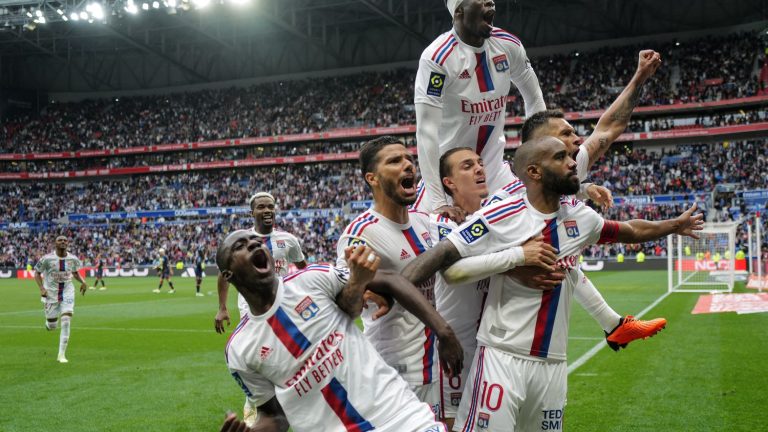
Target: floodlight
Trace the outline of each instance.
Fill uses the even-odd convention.
[[[104,18],[104,14],[103,9],[100,3],[91,3],[86,6],[86,11],[90,12],[90,15],[94,18],[98,20],[100,20]]]
[[[154,1],[152,4],[152,6],[154,9],[158,9],[160,5],[158,1]]]
[[[43,16],[43,12],[39,9],[35,11],[35,15],[38,17],[42,17]]]
[[[73,11],[70,15],[70,18],[74,21],[78,21],[79,19],[79,17],[78,13],[74,12]]]
[[[70,20],[69,19],[66,15],[62,15],[62,20],[66,22]]]
[[[138,9],[136,5],[133,0],[128,0],[125,7],[124,8],[125,11],[131,14],[135,14],[138,13]]]
[[[63,16],[64,14],[64,13],[61,9],[57,8],[56,11],[58,14]]]
[[[147,10],[149,9],[149,4],[145,3],[142,4],[142,9],[146,11]]]
[[[201,9],[205,8],[206,7],[210,4],[210,0],[193,0],[193,2],[196,8]]]
[[[89,14],[87,12],[83,11],[81,11],[79,15],[82,20],[88,20],[89,18]]]

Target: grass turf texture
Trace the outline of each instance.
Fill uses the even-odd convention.
[[[174,277],[175,294],[149,292],[158,285],[155,278],[131,279],[108,279],[108,291],[89,291],[85,297],[77,296],[67,365],[55,363],[59,331],[44,331],[42,310],[33,280],[0,280],[4,300],[0,306],[0,338],[3,352],[0,358],[0,405],[4,414],[0,416],[0,431],[164,431],[217,430],[226,410],[241,411],[244,396],[225,368],[223,349],[227,337],[213,332],[216,296],[194,297],[194,279]],[[575,431],[759,430],[764,417],[754,404],[764,399],[761,360],[768,355],[768,314],[741,315],[730,314],[690,315],[698,294],[672,294],[645,317],[665,316],[669,321],[668,328],[652,339],[634,342],[619,354],[605,348],[570,375],[565,427]],[[588,275],[613,307],[621,314],[637,314],[666,291],[666,272],[601,272]],[[573,309],[568,357],[572,362],[602,340],[602,330],[576,305]],[[215,278],[205,278],[202,292],[215,291]],[[237,315],[233,289],[228,302],[236,320]]]

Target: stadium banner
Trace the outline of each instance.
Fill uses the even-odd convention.
[[[371,200],[364,200],[360,201],[353,201],[349,203],[350,209],[356,211],[362,211],[366,210],[372,206],[373,201]]]
[[[29,221],[25,222],[0,223],[0,229],[5,230],[31,229],[36,230],[47,229],[51,226],[51,222],[47,221]]]
[[[47,172],[0,172],[0,180],[56,179],[65,178],[84,178],[106,176],[118,176],[144,174],[229,168],[324,162],[335,162],[353,160],[358,159],[358,151],[332,154],[318,154],[303,156],[293,156],[209,162],[115,168],[92,169],[75,171]],[[744,125],[649,132],[624,133],[616,141],[631,141],[684,138],[738,134],[741,133],[768,132],[768,122]],[[510,150],[520,146],[520,138],[507,138],[505,149]],[[159,146],[145,147],[142,152],[154,152]],[[328,139],[329,133],[316,133],[321,136],[318,140]],[[416,154],[416,148],[409,148],[412,154]],[[387,129],[393,128],[378,128],[372,130]]]
[[[212,208],[172,209],[144,211],[124,212],[112,212],[85,214],[69,214],[68,218],[70,222],[102,220],[149,218],[188,217],[201,216],[210,216],[233,215],[233,214],[244,215],[250,214],[251,210],[247,207],[216,207]],[[283,218],[300,219],[310,219],[318,217],[325,217],[340,214],[341,208],[330,208],[328,209],[305,209],[287,210],[279,211],[278,215]]]
[[[694,272],[697,271],[716,271],[731,270],[730,260],[723,259],[718,261],[703,259],[705,260],[689,259],[685,259],[681,260],[675,260],[673,265],[680,271]],[[734,260],[734,266],[736,271],[746,271],[747,267],[745,258],[738,260]]]
[[[633,270],[667,270],[667,260],[654,257],[642,263],[638,263],[631,259],[622,263],[611,261],[592,260],[582,262],[580,266],[582,270],[587,272]],[[159,277],[159,272],[152,266],[141,266],[137,267],[125,268],[104,267],[104,277],[110,278],[115,277]],[[34,271],[29,271],[25,269],[9,268],[0,268],[0,279],[34,279]],[[172,278],[195,278],[194,266],[190,264],[179,270],[174,267]],[[84,277],[90,279],[95,278],[96,272],[96,267],[84,267],[80,272]],[[218,268],[214,265],[205,265],[203,275],[209,277],[218,275]],[[289,264],[289,274],[298,270],[294,264]]]
[[[768,189],[761,189],[759,190],[743,191],[742,196],[745,202],[749,206],[762,206],[768,203]]]
[[[0,160],[38,160],[84,158],[178,151],[275,144],[293,142],[309,142],[327,140],[362,139],[385,135],[408,135],[415,134],[416,129],[415,125],[403,125],[399,126],[366,128],[344,128],[334,129],[324,132],[307,133],[275,136],[251,137],[247,138],[153,145],[113,149],[86,150],[71,152],[25,153],[10,153],[0,154]],[[742,106],[766,103],[768,96],[762,95],[743,98],[707,102],[638,107],[634,110],[634,114],[651,113],[656,114],[674,112],[696,111],[713,107]],[[734,127],[702,128],[681,131],[671,131],[640,133],[624,133],[617,141],[628,141],[632,140],[677,138],[693,136],[719,135],[724,133],[747,132],[752,130],[729,130]],[[565,114],[566,120],[597,119],[604,114],[606,110],[592,110],[581,112],[570,112]],[[520,126],[525,121],[523,117],[516,116],[505,119],[506,126]],[[507,140],[507,148],[515,148],[519,146],[519,140]],[[0,173],[0,179],[14,179],[3,177],[7,173]],[[730,129],[726,132],[717,132],[716,129]]]

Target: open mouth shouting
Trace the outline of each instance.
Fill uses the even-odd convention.
[[[416,183],[415,178],[415,174],[410,173],[402,177],[400,181],[400,185],[403,191],[406,196],[416,195],[417,191]]]
[[[486,14],[483,14],[483,21],[489,28],[493,26],[493,21],[495,14],[495,9],[489,9],[489,10],[484,13]]]
[[[265,248],[260,244],[252,246],[248,246],[253,248],[251,252],[250,260],[254,267],[257,272],[263,274],[269,273],[271,269],[270,266],[270,259]]]

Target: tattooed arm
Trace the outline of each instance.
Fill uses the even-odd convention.
[[[638,103],[643,85],[656,71],[661,64],[660,54],[652,50],[644,50],[639,53],[638,67],[632,79],[617,98],[599,120],[594,131],[581,146],[588,151],[590,168],[607,150],[610,146],[623,132],[629,123],[632,112]]]

